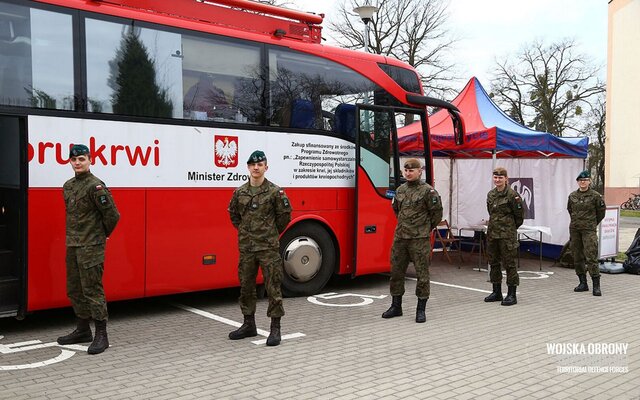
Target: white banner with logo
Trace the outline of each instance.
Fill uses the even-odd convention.
[[[293,134],[235,129],[137,123],[38,116],[29,116],[28,121],[28,135],[29,181],[30,187],[61,187],[73,174],[68,158],[70,144],[86,144],[92,153],[91,171],[112,187],[237,187],[248,179],[247,160],[253,151],[259,149],[266,153],[269,167],[267,178],[283,187],[353,187],[355,182],[355,148],[353,144],[338,138],[308,134]]]
[[[543,242],[551,244],[564,245],[569,239],[569,224],[570,220],[567,208],[568,195],[578,188],[575,178],[583,169],[583,160],[575,158],[557,159],[543,159],[516,158],[512,159],[498,159],[495,165],[507,168],[510,186],[521,195],[525,209],[525,225],[549,227],[553,236],[543,235]],[[435,187],[443,198],[444,216],[455,227],[466,227],[483,224],[489,218],[486,206],[486,193],[493,188],[492,177],[493,159],[464,159],[434,158]]]

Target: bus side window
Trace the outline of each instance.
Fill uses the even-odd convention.
[[[297,128],[314,128],[314,108],[313,104],[310,100],[300,99],[295,99],[292,104],[291,108],[291,112],[290,127]]]
[[[0,103],[14,105],[28,105],[27,93],[24,89],[28,89],[32,86],[31,79],[31,69],[30,60],[31,49],[29,38],[22,38],[15,35],[15,29],[13,21],[2,19],[0,22],[0,53],[2,56],[0,59],[0,92],[2,95]]]
[[[212,77],[206,73],[200,73],[198,82],[189,88],[184,97],[184,108],[185,116],[192,119],[203,120],[210,119],[222,113],[229,105],[226,97],[224,91],[214,84]],[[225,117],[231,117],[231,115],[219,115]]]
[[[283,105],[276,107],[274,112],[271,118],[272,124],[276,126],[286,127],[290,126],[291,121],[292,101],[285,101]]]
[[[337,106],[335,110],[333,129],[337,133],[343,137],[353,140],[355,139],[356,129],[356,109],[355,105],[343,103]]]

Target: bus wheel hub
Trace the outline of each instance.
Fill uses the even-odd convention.
[[[312,239],[308,237],[297,237],[288,244],[284,251],[284,270],[295,282],[306,282],[314,278],[320,270],[322,263],[322,255],[319,245]]]

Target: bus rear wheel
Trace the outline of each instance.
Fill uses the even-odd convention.
[[[283,295],[291,297],[312,295],[318,293],[326,284],[333,274],[336,260],[336,250],[333,240],[327,231],[317,224],[306,222],[294,226],[286,232],[281,239],[281,251],[284,267],[282,286]]]

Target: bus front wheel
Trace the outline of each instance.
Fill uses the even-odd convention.
[[[282,291],[285,296],[306,296],[318,293],[326,284],[331,277],[335,269],[336,251],[334,243],[328,232],[318,224],[306,222],[296,225],[286,231],[281,240],[281,251],[284,267],[284,272],[282,282]]]

